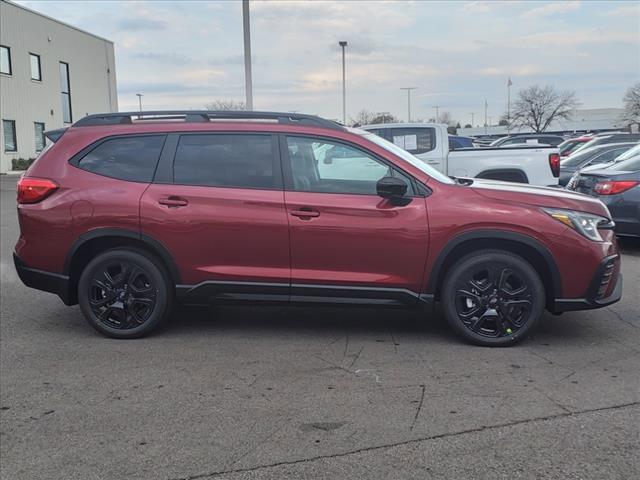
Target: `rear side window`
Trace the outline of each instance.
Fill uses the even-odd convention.
[[[277,187],[274,164],[275,164],[274,146],[271,135],[243,134],[194,134],[181,136],[177,148],[174,161],[174,183],[188,185],[247,188],[272,189]]]
[[[134,136],[109,139],[101,143],[82,158],[79,162],[78,167],[90,172],[123,180],[148,183],[152,181],[165,139],[165,135],[154,135],[152,136]]]
[[[433,150],[435,147],[435,129],[431,127],[412,127],[408,128],[396,128],[390,129],[391,136],[390,140],[396,145],[413,154],[421,154]]]

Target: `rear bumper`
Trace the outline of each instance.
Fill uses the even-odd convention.
[[[19,277],[26,286],[36,289],[57,294],[67,306],[72,304],[69,292],[69,277],[64,275],[49,272],[29,267],[14,253],[13,255],[15,267]]]
[[[613,255],[604,259],[593,278],[586,295],[584,298],[568,299],[555,299],[553,311],[559,313],[569,311],[587,310],[601,308],[617,302],[621,299],[623,286],[623,277],[620,272],[619,255]],[[608,266],[613,260],[617,260],[617,264],[611,270]],[[601,288],[605,288],[605,292],[610,292],[606,297],[601,294]],[[609,276],[610,277],[605,287],[601,287]]]

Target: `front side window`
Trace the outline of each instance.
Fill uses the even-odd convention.
[[[148,136],[134,136],[109,139],[101,143],[84,156],[78,163],[78,167],[93,173],[123,180],[148,183],[152,181],[165,139],[165,135],[150,135]]]
[[[70,85],[69,70],[69,65],[64,62],[60,62],[59,66],[60,74],[61,97],[62,105],[63,123],[72,123],[71,93]]]
[[[276,188],[278,184],[276,175],[274,145],[271,135],[247,134],[192,134],[180,136],[174,160],[174,183],[186,185],[267,189]]]
[[[45,129],[45,124],[40,122],[34,122],[35,144],[35,148],[36,152],[40,152],[44,149],[46,141],[44,133]]]
[[[377,181],[386,176],[395,176],[403,179],[408,184],[408,193],[411,194],[411,182],[408,177],[384,163],[359,149],[338,143],[334,143],[326,140],[303,137],[287,137],[287,143],[293,187],[294,191],[329,193],[368,194],[377,195]]]
[[[0,73],[8,75],[12,75],[11,53],[9,47],[3,46],[0,45]]]
[[[29,56],[30,56],[31,78],[33,80],[41,81],[42,79],[41,69],[40,56],[36,54],[30,53]]]
[[[3,124],[4,150],[6,152],[13,152],[17,151],[16,128],[14,120],[4,120],[4,118],[2,122]]]
[[[396,145],[413,154],[420,154],[428,152],[435,148],[435,129],[431,127],[412,127],[408,128],[394,128],[390,130],[391,136],[390,140]]]

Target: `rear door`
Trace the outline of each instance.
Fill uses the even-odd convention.
[[[415,194],[413,180],[389,163],[352,145],[320,137],[281,135],[281,148],[286,185],[285,198],[290,226],[292,278],[291,298],[322,301],[328,296],[339,302],[378,302],[384,304],[399,304],[416,303],[421,289],[428,247],[428,224],[425,198]],[[406,181],[411,202],[404,206],[394,205],[376,194],[376,181],[385,176],[394,176]]]
[[[170,134],[167,140],[172,148],[163,153],[154,183],[146,190],[141,201],[141,233],[151,236],[162,243],[174,259],[180,273],[184,291],[190,291],[207,302],[213,298],[265,298],[264,294],[274,295],[270,299],[288,299],[290,274],[288,221],[284,205],[281,165],[279,161],[276,136],[262,133],[206,133]],[[193,290],[199,284],[201,288]]]

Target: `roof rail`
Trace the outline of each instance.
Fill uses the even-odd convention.
[[[167,110],[169,111],[147,111],[94,114],[84,117],[73,124],[74,127],[131,124],[136,120],[171,120],[178,119],[187,122],[208,122],[212,120],[272,120],[282,124],[295,124],[320,127],[343,131],[343,126],[339,123],[316,116],[304,114],[284,112],[233,111]]]

